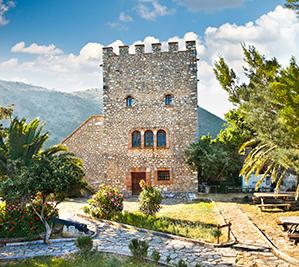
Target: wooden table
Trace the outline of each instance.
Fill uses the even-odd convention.
[[[287,231],[289,239],[295,241],[295,244],[299,242],[299,216],[291,216],[289,217],[280,217],[279,220],[278,224],[282,226],[285,232],[286,231]]]
[[[295,192],[287,192],[279,193],[269,192],[266,192],[262,193],[253,193],[254,197],[261,199],[284,199],[282,200],[294,199],[295,197]]]
[[[264,204],[264,200],[267,199],[275,199],[290,200],[294,200],[295,198],[295,192],[289,192],[279,193],[270,192],[266,193],[254,193],[253,196],[253,200],[255,204],[256,200],[261,200],[261,203]]]
[[[279,199],[284,201],[288,201],[292,200],[292,202],[295,198],[295,192],[274,193],[269,193],[254,193],[253,196],[253,202],[256,203],[258,199],[259,201],[260,199],[261,204],[257,206],[262,210],[266,209],[279,208],[290,210],[288,209],[290,209],[292,205],[290,202],[278,203],[273,203],[275,202],[269,203],[265,203],[265,200],[277,200]]]

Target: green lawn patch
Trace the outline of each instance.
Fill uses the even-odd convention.
[[[168,233],[186,237],[211,242],[215,242],[215,238],[212,234],[213,230],[215,230],[218,223],[218,215],[213,204],[209,202],[193,203],[188,204],[184,203],[171,205],[163,205],[157,216],[146,216],[138,211],[138,203],[125,203],[125,207],[131,211],[125,211],[114,218],[115,221],[146,229]],[[225,236],[219,240],[225,241]]]
[[[62,258],[58,257],[39,257],[20,261],[8,263],[0,266],[15,267],[134,267],[157,267],[157,265],[143,261],[139,261],[133,258],[116,255],[113,255],[101,253],[94,253],[89,257],[81,257],[76,254],[66,257]]]

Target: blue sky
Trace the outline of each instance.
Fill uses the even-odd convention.
[[[0,29],[0,50],[2,58],[6,56],[13,45],[21,40],[27,43],[37,43],[44,44],[53,43],[68,53],[77,53],[84,43],[91,42],[100,42],[106,45],[118,39],[129,44],[148,36],[154,36],[164,41],[174,35],[182,36],[187,32],[193,31],[202,36],[208,26],[218,26],[227,22],[241,24],[254,20],[263,14],[271,10],[279,4],[285,3],[281,0],[219,1],[226,2],[221,9],[209,8],[203,10],[191,11],[192,6],[184,5],[172,0],[160,1],[160,5],[165,6],[169,9],[169,15],[161,15],[152,20],[141,17],[137,8],[140,3],[152,8],[150,3],[131,0],[15,0],[15,7],[6,12],[10,23]],[[118,19],[121,11],[132,18],[132,22],[123,22]],[[201,0],[194,0],[200,8]]]
[[[283,8],[284,0],[98,0],[0,0],[0,79],[21,81],[59,90],[68,91],[81,90],[92,87],[102,87],[101,71],[98,67],[101,61],[101,51],[103,46],[111,45],[117,50],[118,45],[144,42],[146,46],[154,42],[178,41],[181,45],[186,40],[196,40],[198,45],[199,65],[199,70],[198,74],[200,81],[198,86],[199,104],[210,111],[220,116],[231,107],[224,92],[220,89],[212,71],[213,63],[219,55],[224,56],[233,67],[240,70],[242,65],[242,54],[239,43],[254,44],[261,52],[270,57],[275,56],[285,64],[292,55],[299,57],[299,24],[298,17],[291,11]]]

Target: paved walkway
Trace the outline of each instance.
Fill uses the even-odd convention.
[[[220,212],[226,221],[232,223],[232,231],[234,235],[238,242],[234,247],[236,251],[243,251],[238,253],[236,257],[238,264],[251,264],[251,266],[293,266],[273,255],[268,245],[257,230],[252,224],[249,220],[247,216],[242,212],[236,203],[228,202],[217,202],[216,204]],[[246,253],[244,251],[248,250]]]
[[[76,214],[83,213],[81,209],[83,203],[73,204],[72,209],[67,203],[64,207],[60,207],[61,217],[68,218],[88,224],[89,228],[97,228],[97,234],[94,239],[95,248],[99,251],[106,252],[115,252],[125,255],[130,255],[128,244],[132,238],[136,238],[148,240],[150,245],[149,256],[154,248],[161,253],[161,262],[165,262],[168,257],[171,264],[177,263],[181,259],[185,260],[189,266],[194,266],[198,263],[202,266],[257,266],[264,267],[268,266],[285,267],[291,265],[279,259],[272,254],[256,230],[252,226],[245,215],[241,212],[236,204],[232,203],[219,203],[218,201],[217,205],[225,219],[232,222],[233,226],[232,231],[235,236],[242,246],[229,248],[215,248],[211,246],[206,246],[192,242],[180,239],[173,239],[162,236],[155,235],[150,232],[138,231],[134,229],[121,226],[116,226],[101,222],[91,222]],[[20,257],[28,257],[46,255],[60,255],[75,252],[76,248],[73,242],[64,242],[49,245],[39,244],[23,246],[11,246],[0,248],[0,259]],[[243,250],[246,247],[248,251]]]

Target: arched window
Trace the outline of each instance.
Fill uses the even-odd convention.
[[[133,97],[129,95],[129,96],[126,97],[126,106],[128,107],[132,107],[133,103]]]
[[[163,130],[159,130],[157,133],[157,147],[166,147],[166,132]]]
[[[146,132],[145,130],[144,137],[144,146],[147,147],[153,147],[154,142],[154,138],[153,133],[151,130],[147,130]]]
[[[137,131],[137,130],[133,132],[132,135],[132,147],[139,148],[137,147],[141,147],[141,135],[140,131]]]
[[[172,97],[173,99],[172,95],[168,94],[169,95],[165,95],[165,101],[164,99],[165,102],[166,107],[167,106],[172,105]]]

